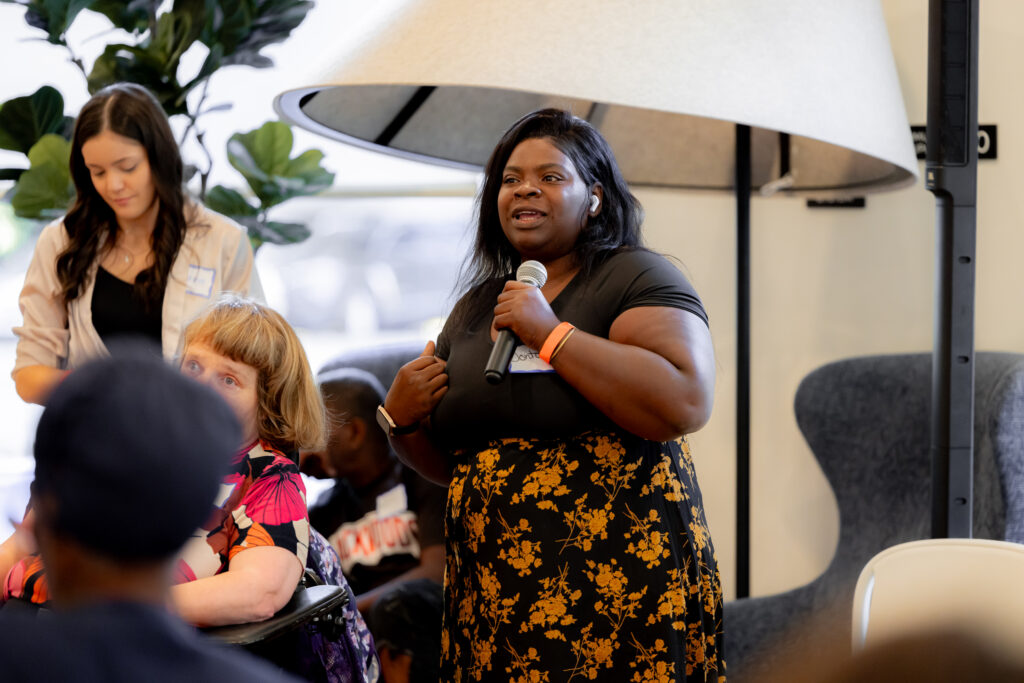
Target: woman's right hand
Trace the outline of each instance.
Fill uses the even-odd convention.
[[[446,361],[435,356],[435,342],[429,340],[420,356],[402,366],[397,373],[384,402],[385,409],[398,425],[408,425],[421,422],[429,417],[448,389],[448,377],[446,373]]]

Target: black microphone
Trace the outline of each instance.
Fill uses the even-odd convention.
[[[491,352],[486,365],[484,374],[487,381],[492,384],[498,384],[504,379],[518,340],[510,330],[503,329],[498,332],[497,338]],[[516,274],[517,281],[533,285],[539,288],[546,284],[547,274],[544,265],[534,260],[523,261],[517,269]]]

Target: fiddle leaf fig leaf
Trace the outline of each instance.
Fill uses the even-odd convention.
[[[187,15],[165,13],[158,18],[155,32],[139,45],[115,44],[108,45],[94,63],[88,78],[88,87],[91,94],[113,83],[127,81],[142,85],[151,91],[161,104],[168,115],[188,114],[186,98],[187,92],[201,81],[194,80],[185,88],[178,83],[177,72],[182,56],[194,40],[191,35],[192,18]]]
[[[334,179],[334,175],[319,165],[324,155],[319,150],[308,150],[294,159],[290,158],[293,141],[293,136],[290,127],[281,122],[267,122],[258,129],[244,133],[237,133],[230,138],[228,144],[228,157],[230,162],[243,176],[256,196],[260,199],[262,208],[266,209],[293,197],[313,194],[329,187]]]
[[[203,43],[209,45],[204,36],[209,17],[218,12],[220,3],[216,0],[174,0],[170,12],[177,15],[187,15],[193,18],[190,36],[193,41],[198,40]]]
[[[257,129],[244,133],[236,133],[229,140],[228,147],[229,159],[234,167],[245,176],[265,180],[271,175],[284,171],[287,166],[293,143],[293,135],[289,126],[280,122],[267,122]]]
[[[314,4],[308,0],[222,0],[216,4],[206,0],[175,0],[174,12],[187,12],[203,24],[198,39],[212,50],[218,46],[221,51],[222,65],[244,65],[256,68],[264,68],[272,65],[274,61],[259,52],[265,47],[285,40],[303,20]]]
[[[162,0],[94,0],[88,5],[90,9],[107,17],[115,27],[131,33],[138,33],[144,31],[148,28],[151,17],[155,17]]]
[[[165,13],[158,18],[156,32],[146,46],[148,52],[169,65],[168,73],[175,73],[182,56],[195,40],[191,37],[192,29],[192,18],[188,15],[179,15],[171,13]]]
[[[311,235],[311,231],[305,224],[270,221],[262,221],[257,218],[243,218],[240,222],[247,228],[251,244],[255,250],[265,243],[282,245],[295,243],[303,241]]]
[[[240,217],[255,216],[260,212],[257,207],[253,207],[241,194],[232,189],[217,185],[207,192],[204,202],[206,206],[212,210],[233,218],[238,221]]]
[[[213,13],[210,17],[209,29],[214,37],[215,42],[223,46],[225,55],[233,55],[252,28],[251,2],[244,0],[223,0],[219,5],[219,12]]]
[[[291,177],[300,178],[306,183],[306,193],[313,194],[331,186],[335,176],[319,165],[325,155],[319,150],[308,150],[290,161],[284,175]]]
[[[168,71],[170,65],[148,51],[134,46],[120,44],[107,46],[104,51],[95,61],[88,78],[88,89],[92,94],[106,86],[118,82],[133,82],[146,87],[157,99],[168,115],[188,113],[186,107],[180,103],[182,93],[173,71]]]
[[[68,137],[74,120],[64,115],[64,101],[59,91],[50,86],[43,86],[31,95],[14,98],[0,105],[0,148],[27,153],[46,134],[54,133]]]
[[[308,238],[311,233],[305,224],[268,221],[260,215],[260,209],[255,207],[237,191],[217,185],[207,193],[204,203],[208,208],[228,216],[246,228],[254,250],[265,243],[284,244],[299,242]]]
[[[287,244],[299,242],[306,239],[311,235],[311,231],[305,224],[299,223],[268,221],[264,223],[264,228],[260,235],[264,242],[269,242],[275,244]]]
[[[80,12],[90,6],[93,0],[2,0],[25,6],[25,21],[31,26],[47,33],[47,41],[53,44],[60,45],[64,44],[64,35],[71,24]]]
[[[75,191],[69,172],[70,142],[57,134],[49,134],[42,137],[29,152],[30,168],[21,174],[15,187],[11,202],[17,216],[31,218],[50,218],[63,214],[74,199]]]

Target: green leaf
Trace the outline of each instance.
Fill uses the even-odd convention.
[[[30,168],[22,174],[17,183],[11,201],[17,215],[28,218],[53,217],[64,213],[73,200],[75,193],[69,170],[70,142],[56,134],[49,134],[42,137],[29,152]]]
[[[200,40],[211,49],[221,47],[223,64],[245,65],[256,68],[264,68],[273,65],[272,59],[258,53],[265,47],[285,40],[296,27],[302,22],[314,4],[308,0],[223,0],[213,9],[203,0],[175,0],[175,11],[188,9],[193,17],[203,16],[205,23]]]
[[[210,27],[216,38],[216,42],[222,45],[226,55],[232,55],[250,32],[252,27],[252,16],[250,2],[246,0],[223,0],[219,4],[219,11],[214,13],[211,17],[212,21]]]
[[[65,44],[64,37],[65,33],[80,11],[89,7],[93,0],[21,0],[14,3],[26,7],[25,20],[30,26],[40,29],[47,33],[48,42],[59,45]]]
[[[290,161],[284,175],[302,179],[306,183],[308,193],[318,192],[329,187],[333,183],[334,175],[319,165],[324,156],[323,152],[316,150],[308,150]]]
[[[88,78],[89,92],[94,93],[112,83],[126,81],[143,85],[153,93],[169,116],[188,113],[186,94],[201,81],[194,80],[184,87],[178,82],[177,73],[181,58],[195,40],[192,17],[187,14],[167,12],[158,16],[155,31],[138,45],[118,44],[108,45],[95,62]]]
[[[290,127],[280,121],[271,121],[264,124],[259,128],[245,133],[237,133],[229,139],[229,159],[233,153],[240,165],[233,164],[243,175],[248,171],[259,170],[261,178],[286,171],[294,139]],[[248,154],[248,159],[237,146],[230,143],[237,141]]]
[[[63,134],[68,132],[70,117],[64,116],[64,101],[61,93],[51,86],[43,86],[31,95],[14,98],[0,105],[0,148],[17,151],[27,154],[43,135],[51,133]]]
[[[187,16],[191,18],[191,23],[189,36],[191,43],[198,40],[212,49],[211,41],[207,40],[211,18],[220,11],[218,0],[174,0],[169,13],[180,16]]]
[[[185,98],[186,90],[180,86],[176,78],[177,63],[164,60],[159,47],[153,48],[139,47],[122,44],[113,44],[106,47],[104,51],[96,60],[88,78],[88,90],[93,94],[108,85],[118,82],[132,82],[144,86],[152,92],[169,116],[188,113]]]
[[[19,151],[22,145],[16,136],[13,135],[8,132],[0,125],[0,149],[5,149]],[[2,109],[0,109],[0,113],[2,113]]]
[[[158,18],[155,36],[151,36],[150,42],[146,44],[147,52],[170,65],[167,70],[169,74],[176,74],[177,68],[182,56],[194,41],[192,37],[192,17],[188,15],[180,15],[172,13],[164,13]]]
[[[306,0],[254,0],[253,22],[252,29],[241,46],[248,50],[259,50],[266,46],[286,39],[295,28],[302,23],[314,3]]]
[[[32,165],[50,163],[54,163],[69,167],[69,162],[71,145],[70,141],[56,134],[46,134],[29,150],[28,157]]]
[[[242,217],[255,216],[259,213],[258,208],[254,207],[239,193],[232,189],[217,185],[208,191],[203,202],[210,209],[238,220]]]
[[[335,176],[319,165],[324,155],[316,150],[308,150],[294,159],[289,158],[294,140],[290,127],[281,122],[267,122],[258,129],[244,133],[237,133],[230,138],[227,145],[229,161],[243,176],[254,193],[259,199],[264,210],[292,197],[313,194],[330,186]]]
[[[131,33],[139,33],[148,29],[150,18],[155,17],[162,0],[92,0],[89,9],[104,15],[117,27]]]
[[[261,221],[256,218],[242,218],[239,222],[247,228],[250,239],[255,250],[264,243],[269,243],[282,245],[296,243],[306,240],[312,233],[305,224],[297,223],[289,223],[270,221]]]

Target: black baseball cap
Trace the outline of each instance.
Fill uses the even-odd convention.
[[[120,348],[116,356],[89,362],[72,371],[53,392],[38,423],[35,444],[35,478],[32,496],[47,498],[53,510],[49,524],[53,531],[103,555],[120,560],[155,560],[172,556],[208,517],[220,483],[240,442],[240,428],[232,411],[214,391],[182,375],[148,350]]]

